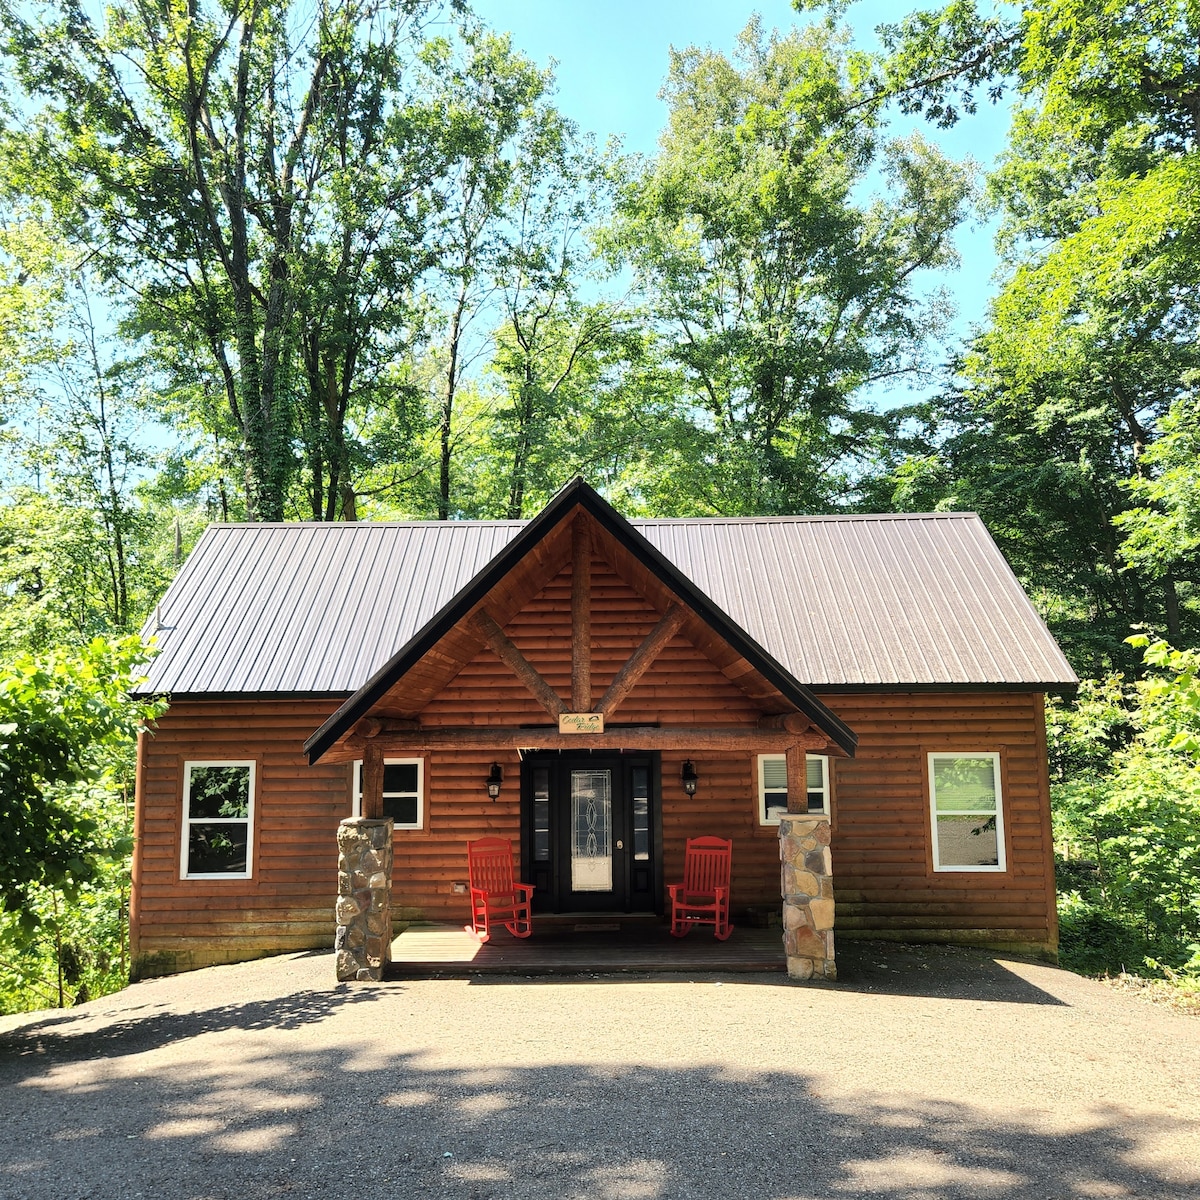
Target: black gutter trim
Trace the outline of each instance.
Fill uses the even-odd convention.
[[[257,700],[294,700],[314,702],[332,700],[344,701],[354,693],[344,690],[333,692],[283,691],[216,692],[206,691],[202,692],[168,691],[133,692],[134,696],[162,698],[172,702],[178,701],[201,702],[241,702]]]
[[[1078,683],[1058,682],[1051,683],[943,683],[831,684],[827,683],[808,685],[810,691],[817,695],[912,694],[994,694],[998,693],[1037,694],[1059,694],[1072,697],[1078,690]]]
[[[580,477],[575,478],[510,542],[405,645],[323,723],[303,744],[312,765],[361,717],[501,579],[576,506],[589,513],[614,538],[640,560],[807,717],[852,757],[857,745],[857,734],[717,607]]]

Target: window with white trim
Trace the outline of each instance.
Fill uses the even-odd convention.
[[[787,812],[787,797],[788,785],[785,755],[758,755],[758,773],[759,819],[761,825],[779,825],[781,816]],[[812,814],[829,814],[829,760],[826,756],[806,755],[806,777],[807,811]]]
[[[383,817],[393,817],[394,829],[423,829],[423,791],[423,759],[396,759],[388,758],[384,760],[383,785]],[[353,801],[352,814],[362,816],[362,759],[354,762],[354,773],[352,793]]]
[[[993,752],[932,752],[928,756],[932,832],[933,864],[935,871],[1002,871],[1006,870],[1000,773],[1000,754]]]
[[[183,819],[181,846],[181,877],[195,879],[245,878],[251,877],[255,780],[254,760],[184,762]]]

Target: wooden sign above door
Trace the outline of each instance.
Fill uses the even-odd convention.
[[[564,713],[559,714],[559,732],[563,734],[602,734],[604,730],[604,714],[596,712],[580,713]]]

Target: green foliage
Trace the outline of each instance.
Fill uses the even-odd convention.
[[[132,700],[128,694],[148,653],[136,636],[119,640],[95,638],[76,651],[59,648],[37,655],[19,654],[0,669],[0,1011],[80,1001],[124,985],[128,977],[125,939],[132,832],[134,735],[141,724],[163,710],[161,703]]]
[[[29,924],[36,915],[24,902],[30,885],[50,887],[69,895],[95,877],[97,857],[115,848],[99,839],[100,823],[86,806],[71,802],[72,789],[101,776],[115,753],[129,745],[141,721],[158,711],[156,705],[132,701],[127,694],[146,651],[137,637],[111,642],[97,637],[76,653],[60,649],[39,656],[21,655],[5,663],[0,672],[0,864],[0,905]]]
[[[861,63],[830,24],[769,38],[754,21],[741,34],[735,59],[697,48],[674,52],[664,94],[671,112],[659,153],[622,192],[608,249],[631,264],[650,322],[651,353],[672,369],[676,418],[689,424],[703,463],[701,489],[693,498],[694,511],[726,513],[811,512],[846,506],[886,423],[857,399],[867,384],[919,372],[925,348],[947,315],[942,297],[917,290],[920,272],[949,267],[955,260],[950,238],[970,189],[970,176],[918,138],[887,141],[873,119],[848,114],[861,97]]]
[[[95,860],[91,880],[76,886],[69,896],[50,886],[34,885],[27,887],[21,912],[0,911],[0,1013],[77,1003],[122,988],[128,981],[127,923],[129,887],[129,856],[132,845],[132,793],[133,757],[131,748],[116,755],[98,778],[59,792],[61,802],[95,822],[94,840],[101,849]]]
[[[990,197],[1001,213],[1000,246],[1008,273],[983,329],[958,365],[956,386],[928,412],[932,428],[927,445],[892,473],[893,497],[902,505],[978,509],[1045,612],[1081,675],[1137,668],[1123,642],[1131,627],[1148,626],[1185,645],[1200,632],[1200,547],[1195,534],[1195,380],[1200,369],[1200,294],[1196,270],[1200,207],[1195,149],[1200,96],[1200,11],[1195,5],[1029,0],[990,16],[970,0],[956,1],[881,30],[887,53],[870,63],[867,88],[875,103],[888,99],[947,125],[972,109],[981,88],[1014,88],[1018,99],[1008,146],[989,182]]]
[[[1054,772],[1052,787],[1065,962],[1087,971],[1190,971],[1200,936],[1200,685],[1197,681],[1200,654],[1172,649],[1165,643],[1140,637],[1130,640],[1143,649],[1148,675],[1133,685],[1114,679],[1084,687],[1074,705],[1058,705],[1049,724]]]
[[[435,7],[430,2],[335,3],[304,16],[286,4],[244,7],[218,0],[184,9],[117,4],[98,15],[73,0],[48,0],[34,5],[2,5],[8,81],[21,100],[4,140],[9,183],[43,202],[64,235],[128,301],[128,333],[151,341],[164,368],[181,369],[171,386],[178,403],[188,403],[207,434],[235,439],[249,513],[261,519],[282,519],[290,482],[300,468],[297,439],[304,441],[316,507],[323,516],[327,491],[336,506],[347,465],[343,438],[353,402],[381,399],[374,385],[393,348],[411,341],[414,314],[408,300],[425,265],[424,229],[438,202],[434,181],[468,134],[461,109],[427,104],[423,77],[441,65],[423,30]]]
[[[1175,399],[1169,411],[1158,423],[1159,439],[1146,449],[1144,460],[1148,472],[1130,480],[1128,485],[1134,505],[1115,519],[1126,536],[1121,552],[1133,568],[1163,575],[1170,573],[1196,576],[1200,550],[1200,418],[1195,397],[1191,394]],[[1192,389],[1194,373],[1184,380]]]

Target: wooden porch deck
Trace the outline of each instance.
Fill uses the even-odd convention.
[[[719,943],[709,930],[695,929],[682,939],[671,938],[666,919],[637,916],[575,916],[535,917],[531,937],[517,940],[500,926],[485,945],[460,925],[413,925],[392,942],[392,961],[385,974],[385,978],[463,977],[476,974],[568,974],[646,972],[757,972],[786,970],[780,929],[736,926],[729,940]]]

